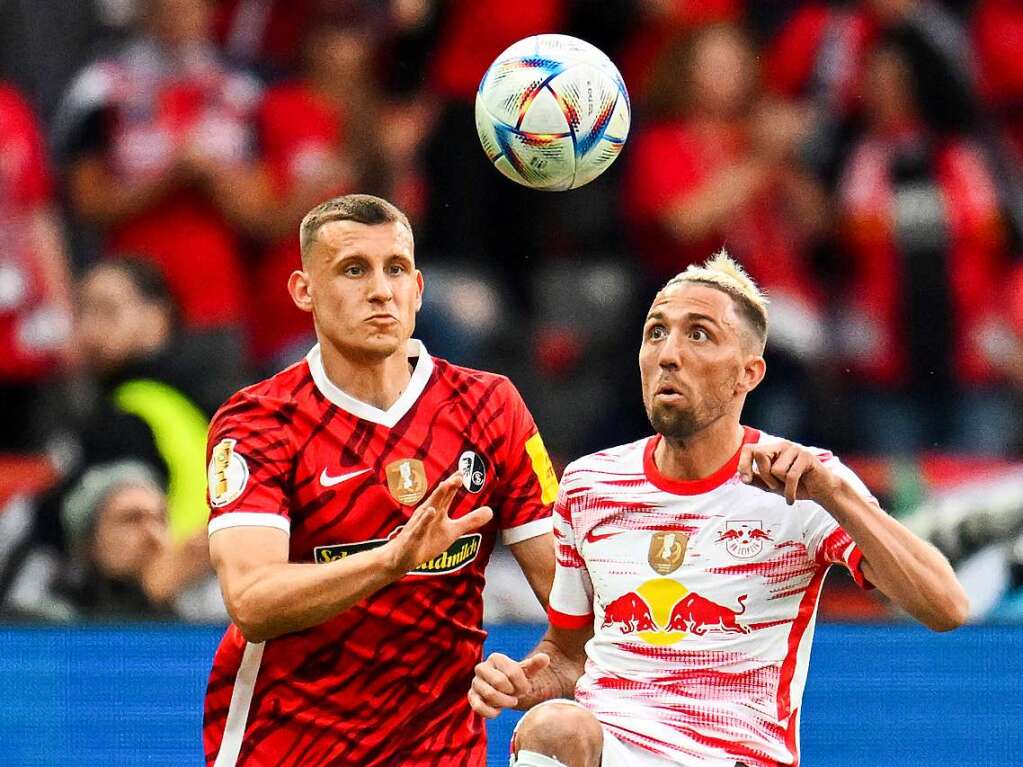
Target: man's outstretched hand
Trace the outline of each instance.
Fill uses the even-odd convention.
[[[395,537],[385,545],[390,549],[390,562],[398,578],[443,552],[460,537],[481,527],[489,522],[494,514],[489,507],[480,507],[457,519],[451,519],[448,514],[449,507],[457,491],[462,485],[462,475],[456,472],[440,483],[423,503],[413,513],[409,520]]]

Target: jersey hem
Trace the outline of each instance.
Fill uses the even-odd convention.
[[[272,513],[248,512],[232,512],[216,517],[210,521],[208,527],[208,536],[220,530],[235,527],[249,526],[258,527],[269,527],[281,530],[290,535],[290,520],[286,517]]]
[[[563,613],[548,605],[548,617],[551,625],[557,628],[568,629],[580,629],[592,625],[594,617],[593,613],[582,615],[574,615]]]
[[[512,545],[552,532],[553,528],[553,517],[549,516],[544,518],[535,520],[513,527],[507,528],[501,531],[501,540],[504,545]]]

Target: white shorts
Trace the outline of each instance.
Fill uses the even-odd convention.
[[[610,733],[607,728],[602,726],[603,736],[602,767],[678,767],[678,763],[668,760],[645,749],[623,742]]]

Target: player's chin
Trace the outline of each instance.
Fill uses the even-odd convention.
[[[670,438],[684,438],[692,434],[694,430],[694,419],[691,412],[679,404],[660,402],[655,399],[648,410],[650,423],[657,433]]]

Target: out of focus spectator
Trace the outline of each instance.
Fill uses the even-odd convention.
[[[994,118],[1003,124],[1015,147],[1017,164],[1023,156],[1023,59],[1020,54],[1023,49],[1023,5],[1016,0],[983,0],[978,3],[973,17],[972,36],[979,64],[981,91],[992,109]]]
[[[658,284],[725,244],[767,291],[772,303],[772,351],[784,355],[786,361],[810,362],[819,359],[825,345],[819,291],[811,271],[808,250],[828,225],[826,198],[816,181],[798,165],[797,150],[808,129],[805,113],[783,102],[766,100],[760,97],[755,52],[747,37],[734,25],[705,26],[669,48],[658,65],[647,108],[651,122],[633,136],[623,197],[640,257],[649,277]],[[762,426],[802,434],[795,419],[799,405],[777,403],[769,409],[783,418],[777,422],[762,421]],[[778,396],[792,390],[777,364],[774,375]]]
[[[288,275],[301,264],[297,230],[304,214],[325,198],[359,190],[385,196],[414,217],[417,206],[414,149],[422,134],[415,125],[416,109],[389,104],[378,85],[373,66],[385,19],[379,7],[372,3],[319,0],[307,23],[302,50],[302,78],[269,89],[259,113],[258,122],[267,198],[259,232],[264,245],[252,274],[252,338],[258,364],[272,372],[302,356],[314,342],[309,315],[295,308],[286,289]]]
[[[807,3],[795,13],[769,46],[765,60],[765,82],[768,88],[786,98],[801,98],[815,110],[812,134],[809,139],[805,157],[829,180],[833,179],[855,133],[861,110],[865,61],[870,50],[886,30],[898,29],[912,33],[943,65],[934,81],[947,97],[958,94],[954,107],[962,120],[973,116],[963,114],[962,98],[972,87],[972,64],[967,37],[958,23],[940,4],[926,0],[833,0]]]
[[[202,360],[195,360],[178,332],[174,303],[159,272],[148,263],[130,259],[112,259],[97,264],[83,276],[79,292],[78,342],[83,361],[95,384],[94,396],[83,400],[78,426],[83,467],[125,459],[137,459],[153,467],[167,481],[169,526],[173,537],[179,541],[204,532],[207,513],[205,498],[205,447],[209,416],[222,397],[203,400],[201,386],[206,379]]]
[[[0,82],[0,425],[0,451],[39,450],[46,431],[40,411],[44,388],[70,354],[70,318],[71,314],[69,273],[60,230],[53,206],[50,174],[42,134],[30,108],[13,88]]]
[[[299,64],[302,34],[310,9],[317,0],[217,0],[214,16],[214,33],[223,51],[231,61],[257,71],[271,79],[291,71]]]
[[[167,522],[166,499],[154,472],[143,463],[127,461],[94,466],[71,487],[61,506],[61,521],[69,543],[67,557],[43,547],[16,548],[10,560],[3,563],[6,577],[0,592],[0,612],[7,617],[44,618],[55,620],[165,617],[222,618],[223,608],[209,588],[209,554],[204,536],[177,547],[171,542]]]
[[[1003,455],[1012,443],[1012,405],[983,348],[986,329],[999,308],[1008,268],[1005,228],[993,174],[977,145],[963,136],[934,128],[926,112],[928,102],[920,98],[921,83],[933,74],[922,69],[926,61],[902,35],[888,36],[869,56],[864,87],[867,130],[845,164],[838,193],[843,236],[852,274],[843,284],[847,309],[841,327],[841,348],[849,368],[861,382],[856,421],[862,425],[861,444],[869,450],[905,452],[937,447]]]
[[[68,166],[68,189],[73,210],[83,221],[103,231],[108,252],[132,252],[150,260],[163,271],[181,308],[185,326],[207,333],[211,363],[226,371],[239,368],[238,329],[242,321],[244,290],[236,227],[252,226],[248,166],[252,151],[250,120],[260,92],[255,81],[223,65],[210,39],[211,0],[143,0],[140,33],[116,56],[87,67],[71,85],[56,126],[59,143]]]

